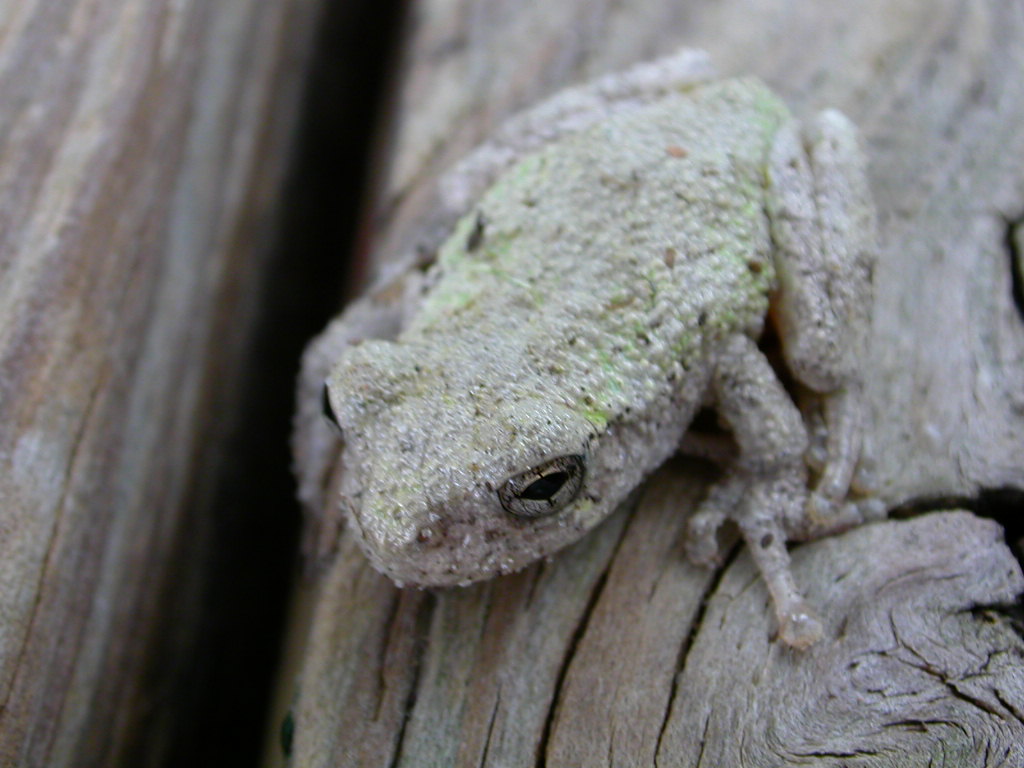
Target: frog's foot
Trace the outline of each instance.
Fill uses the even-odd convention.
[[[860,393],[847,388],[817,398],[817,407],[805,413],[811,443],[804,457],[808,467],[817,479],[808,498],[806,513],[799,519],[790,520],[786,527],[791,539],[807,540],[840,532],[865,522],[884,518],[886,511],[884,504],[873,495],[878,491],[870,449],[862,438]]]
[[[751,481],[742,503],[737,510],[736,521],[765,582],[772,599],[778,624],[779,637],[788,645],[799,650],[805,649],[820,639],[823,633],[822,625],[797,588],[792,575],[786,540],[790,535],[780,520],[780,513],[785,518],[800,515],[805,508],[807,498],[804,473],[797,467],[787,472],[777,472],[775,478],[756,478]]]
[[[799,466],[775,468],[765,476],[739,468],[734,469],[712,487],[697,513],[688,522],[687,556],[697,564],[716,565],[719,557],[717,531],[727,519],[736,522],[764,579],[773,603],[780,638],[788,645],[797,649],[806,649],[823,635],[821,624],[798,590],[791,574],[789,558],[785,543],[790,534],[785,521],[802,519],[806,504],[805,475]]]
[[[688,521],[688,533],[686,543],[686,551],[688,559],[695,564],[710,567],[720,564],[721,556],[718,539],[718,531],[725,521],[734,517],[733,511],[738,506],[747,486],[746,479],[737,474],[729,474],[711,487],[697,511]]]

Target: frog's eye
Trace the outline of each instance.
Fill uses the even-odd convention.
[[[341,427],[331,404],[328,384],[325,382],[322,389],[321,404],[323,416],[336,428],[339,433],[341,432]]]
[[[566,455],[548,461],[538,466],[509,478],[497,492],[503,508],[513,516],[530,519],[542,517],[559,511],[575,499],[581,489],[585,472],[584,458],[580,455]]]

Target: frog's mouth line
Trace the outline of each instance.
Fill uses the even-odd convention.
[[[436,587],[462,586],[519,571],[537,560],[550,555],[577,538],[579,533],[565,537],[566,522],[557,517],[526,521],[507,516],[501,524],[485,529],[481,526],[479,514],[471,514],[461,521],[448,520],[432,528],[430,535],[418,537],[415,543],[390,547],[386,544],[378,544],[367,532],[358,510],[354,506],[349,509],[353,535],[374,568],[401,586]]]

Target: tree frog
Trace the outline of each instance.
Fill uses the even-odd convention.
[[[685,51],[563,92],[514,119],[445,178],[440,196],[451,225],[423,263],[387,278],[330,325],[304,356],[294,448],[303,501],[313,510],[320,541],[333,537],[341,511],[373,566],[401,585],[460,585],[515,571],[574,542],[609,515],[644,478],[675,452],[699,409],[714,408],[734,438],[735,453],[689,522],[688,555],[696,562],[713,563],[718,555],[717,530],[728,519],[736,522],[769,588],[782,641],[803,649],[821,637],[822,627],[794,584],[785,542],[816,537],[859,523],[878,511],[851,491],[863,460],[861,363],[870,319],[875,241],[874,215],[855,127],[837,111],[824,111],[802,126],[768,88],[755,78],[717,80],[704,53]],[[758,342],[769,320],[791,381],[817,403],[824,439],[812,452],[806,421]]]

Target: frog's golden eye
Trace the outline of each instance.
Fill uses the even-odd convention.
[[[574,500],[582,487],[585,471],[584,457],[580,455],[567,455],[552,459],[538,466],[509,478],[497,492],[503,508],[513,516],[528,519],[539,518],[559,511]]]

